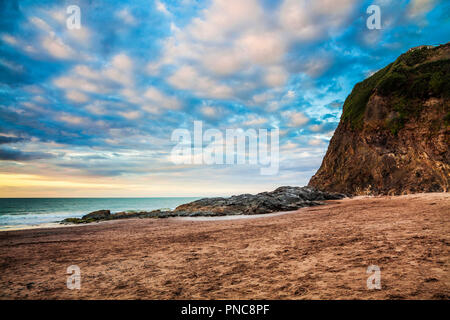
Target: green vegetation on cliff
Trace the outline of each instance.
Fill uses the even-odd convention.
[[[375,93],[382,96],[389,97],[390,101],[394,101],[392,107],[398,116],[386,122],[386,126],[393,134],[397,134],[398,132],[411,117],[417,117],[420,113],[423,106],[423,101],[432,97],[441,98],[448,98],[450,95],[450,60],[448,56],[441,59],[435,59],[436,51],[449,46],[448,44],[435,48],[423,47],[411,50],[400,56],[397,60],[356,85],[346,100],[343,108],[342,121],[350,123],[352,129],[358,129],[362,128],[364,121],[364,115],[367,104],[371,96]],[[444,121],[448,125],[448,119]]]

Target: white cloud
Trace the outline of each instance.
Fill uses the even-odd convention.
[[[204,57],[203,62],[203,66],[208,70],[218,75],[222,75],[224,76],[228,75],[233,74],[239,70],[244,67],[244,62],[242,58],[242,55],[239,51],[232,48],[226,48],[219,50],[210,50]]]
[[[85,106],[84,108],[91,113],[97,115],[103,115],[107,114],[105,103],[101,101],[94,101],[94,102]]]
[[[66,75],[53,79],[53,84],[59,88],[69,90],[75,90],[93,93],[106,93],[111,92],[115,89],[111,86],[112,82],[120,84],[127,88],[132,87],[134,83],[133,78],[134,63],[130,57],[123,53],[115,55],[107,66],[101,69],[94,69],[86,65],[82,64],[76,66]]]
[[[0,59],[0,65],[2,65],[7,68],[14,72],[18,73],[22,73],[24,71],[24,67],[21,65],[11,61],[1,58]]]
[[[332,60],[331,61],[331,57],[315,57],[311,59],[310,59],[304,64],[303,69],[305,73],[312,77],[317,77],[323,74],[328,68],[331,64]]]
[[[91,79],[93,80],[97,80],[101,79],[101,73],[98,72],[85,65],[77,65],[74,69],[74,73],[75,73],[85,78]]]
[[[142,116],[140,112],[138,111],[121,111],[117,113],[128,120],[134,120],[140,118]]]
[[[214,117],[217,115],[217,111],[215,107],[209,106],[203,106],[201,109],[201,113],[207,117],[213,118]]]
[[[330,60],[326,55],[310,61],[295,70],[288,68],[286,59],[292,45],[305,41],[318,40],[338,32],[352,13],[356,0],[318,0],[313,2],[304,0],[284,0],[277,10],[265,8],[261,2],[256,0],[212,0],[210,5],[182,29],[175,27],[171,28],[173,34],[165,40],[160,59],[153,61],[147,65],[148,74],[157,75],[163,66],[169,65],[176,70],[167,79],[168,83],[178,89],[190,91],[199,97],[225,99],[244,99],[256,89],[265,87],[278,88],[286,84],[291,74],[300,71],[316,77],[321,74],[330,66]]]
[[[43,31],[50,33],[53,31],[51,27],[43,20],[37,17],[30,17],[29,20],[33,25],[37,27]]]
[[[323,129],[323,125],[318,125],[317,124],[310,126],[309,129],[314,132],[319,132]]]
[[[200,111],[205,117],[213,119],[216,119],[224,115],[224,110],[220,107],[205,105],[200,108]]]
[[[303,1],[285,0],[282,5],[280,12],[280,19],[281,23],[285,30],[289,30],[290,33],[297,38],[302,39],[310,39],[318,35],[319,30],[313,26],[311,21],[312,17],[309,15],[308,4]]]
[[[307,41],[318,39],[328,33],[334,33],[350,16],[357,0],[317,0],[313,1],[303,0],[285,0],[281,6],[279,14],[279,20],[286,34],[294,40]]]
[[[264,12],[258,1],[254,0],[238,1],[240,0],[214,0],[209,8],[203,10],[202,17],[194,19],[191,25],[188,25],[187,32],[193,39],[208,42],[219,42],[229,40],[229,36],[236,32],[260,25],[264,25]]]
[[[126,54],[122,53],[114,56],[111,63],[114,67],[122,71],[130,72],[133,67],[133,63],[132,61]]]
[[[291,141],[289,141],[287,142],[281,146],[281,149],[284,150],[293,150],[298,148],[299,146]]]
[[[281,67],[271,67],[267,69],[267,72],[264,78],[266,84],[272,87],[277,87],[281,86],[285,84],[288,78],[288,73]]]
[[[132,103],[135,104],[140,104],[144,103],[145,100],[143,99],[141,94],[140,94],[133,88],[125,88],[121,90],[120,93],[123,97],[127,98],[127,101]]]
[[[76,116],[69,114],[65,113],[60,115],[57,118],[61,121],[71,124],[76,125],[86,124],[88,121],[89,120],[83,117]]]
[[[38,96],[34,96],[33,99],[35,101],[39,103],[45,104],[49,102],[46,98],[40,95],[36,95]]]
[[[435,2],[435,0],[412,0],[409,5],[408,12],[409,17],[414,18],[418,16],[421,16],[425,14],[431,10],[434,6]]]
[[[269,100],[273,99],[274,97],[273,93],[269,92],[265,92],[257,94],[252,97],[252,101],[257,104],[261,104],[266,102]]]
[[[215,98],[228,98],[232,96],[232,90],[229,86],[221,84],[210,78],[206,76],[201,75],[197,70],[190,66],[184,66],[179,68],[175,73],[168,78],[168,82],[175,87],[182,90],[191,90],[195,91],[198,95],[206,97]]]
[[[33,46],[29,45],[25,45],[21,48],[28,53],[33,54],[37,53],[37,51]]]
[[[1,37],[2,41],[3,41],[9,44],[14,46],[18,44],[18,40],[13,36],[6,34],[2,34]]]
[[[57,78],[53,80],[53,84],[57,87],[62,89],[71,90],[76,90],[83,91],[91,93],[104,93],[108,90],[100,85],[100,84],[89,81],[81,77],[69,76],[64,76]]]
[[[41,46],[48,51],[48,53],[54,57],[61,59],[68,59],[73,57],[74,55],[74,51],[68,46],[59,38],[55,36],[46,36],[42,41]]]
[[[130,57],[123,53],[114,56],[109,67],[108,67],[102,71],[104,75],[112,81],[119,83],[125,86],[128,86],[133,83],[133,74],[132,74],[134,66],[133,62]]]
[[[173,110],[177,110],[181,108],[181,104],[176,98],[172,97],[170,97],[166,95],[154,87],[150,87],[144,92],[143,96],[151,102],[165,109]]]
[[[147,103],[142,105],[141,108],[145,111],[152,114],[157,115],[161,114],[162,112],[161,108],[155,105]]]
[[[320,139],[311,139],[308,141],[308,145],[309,144],[313,146],[316,146],[324,144],[324,141]]]
[[[67,18],[65,14],[65,11],[60,8],[61,7],[58,7],[45,11],[46,14],[56,21],[61,24],[65,24]]]
[[[281,114],[285,117],[285,118],[289,120],[288,124],[292,127],[300,127],[307,123],[309,120],[310,119],[306,116],[305,116],[303,112],[290,111],[286,111]]]
[[[90,40],[92,36],[90,29],[85,26],[83,26],[79,29],[67,30],[67,34],[72,38],[77,41],[79,45],[87,46],[90,44]]]
[[[258,126],[264,124],[268,122],[268,119],[263,117],[261,117],[254,115],[250,115],[247,119],[247,120],[243,122],[243,125],[248,126]]]
[[[66,98],[72,101],[79,103],[83,103],[88,101],[88,96],[81,92],[73,90],[71,90],[66,92]]]
[[[250,61],[257,64],[266,65],[274,64],[280,62],[285,53],[286,47],[281,35],[274,32],[256,32],[245,34],[238,40],[238,46],[242,48],[243,52],[246,53]]]
[[[37,50],[32,46],[23,41],[20,40],[15,37],[8,34],[2,34],[0,37],[2,41],[12,46],[18,47],[20,49],[28,53],[33,54],[37,53]]]
[[[39,106],[34,103],[26,101],[27,102],[23,102],[20,104],[28,109],[39,112],[43,113],[46,111],[41,107]]]
[[[44,35],[41,42],[41,46],[51,55],[59,59],[68,59],[76,57],[75,52],[72,48],[59,37],[53,29],[47,22],[40,18],[35,16],[33,16],[28,19],[29,23],[41,30]],[[65,17],[63,21],[61,14],[57,13],[57,9],[47,11],[43,10],[52,18],[58,22],[61,28],[62,32],[70,38],[75,39],[80,45],[85,46],[89,44],[91,33],[87,27],[85,26],[78,30],[68,30],[65,26]],[[35,52],[34,48],[28,45],[23,45],[22,48],[31,53]],[[89,57],[85,54],[78,53],[78,55],[87,58]]]
[[[286,106],[291,104],[296,95],[295,91],[291,90],[287,90],[283,87],[277,87],[262,92],[253,96],[250,101],[247,102],[247,104],[260,106],[265,107],[266,112],[273,112],[277,110],[281,107]],[[285,82],[279,81],[278,85]],[[277,83],[271,83],[274,85]],[[281,78],[283,81],[285,79]]]
[[[167,8],[165,4],[159,0],[156,0],[155,3],[156,9],[161,12],[165,14],[166,15],[170,15],[170,13]]]
[[[254,80],[257,76],[257,70],[254,68],[255,64],[268,65],[279,62],[283,55],[284,45],[278,37],[267,28],[264,11],[257,0],[242,1],[234,0],[214,0],[208,8],[202,11],[200,17],[193,19],[191,23],[182,30],[174,27],[172,36],[165,41],[162,57],[159,61],[154,61],[148,65],[148,72],[153,75],[157,74],[160,68],[165,65],[178,66],[178,69],[166,80],[177,89],[193,91],[197,95],[202,97],[223,99],[237,97],[228,83],[223,78],[246,74],[233,82],[233,86],[240,92],[254,90],[257,86]],[[274,76],[267,76],[269,82],[274,81]]]
[[[124,8],[116,13],[117,17],[118,17],[123,20],[126,24],[131,25],[135,25],[137,21],[136,21],[135,17],[131,14],[127,8]]]
[[[169,96],[164,93],[158,89],[154,87],[148,87],[144,92],[140,92],[132,88],[126,88],[120,91],[120,93],[127,101],[141,107],[143,110],[152,114],[160,114],[166,110],[179,110],[182,106],[181,102],[175,97]]]
[[[86,24],[82,24],[80,29],[73,29],[69,30],[66,26],[66,20],[68,16],[66,16],[65,11],[63,7],[57,7],[47,10],[42,10],[46,15],[58,23],[59,26],[58,31],[63,33],[69,37],[77,41],[79,45],[84,46],[90,45],[90,40],[92,36],[92,33]],[[55,33],[51,27],[46,22],[41,19],[36,17],[31,17],[30,22],[34,24],[44,31],[48,32],[49,35],[54,35]]]

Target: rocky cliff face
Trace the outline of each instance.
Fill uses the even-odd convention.
[[[370,194],[404,194],[408,193],[449,191],[450,177],[450,43],[437,47],[423,46],[409,50],[392,63],[365,80],[357,84],[344,103],[342,116],[320,168],[308,184],[324,191],[337,192],[355,195]]]

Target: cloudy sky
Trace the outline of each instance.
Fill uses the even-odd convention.
[[[450,33],[448,1],[418,0],[409,1],[379,0],[366,1],[356,0],[140,0],[126,1],[89,0],[52,1],[8,0],[0,2],[0,197],[153,196],[193,196],[224,195],[271,190],[281,185],[305,185],[318,168],[340,116],[343,102],[355,84],[392,61],[411,46],[447,43]],[[213,128],[223,131],[228,128],[280,129],[280,169],[278,175],[262,176],[257,165],[181,165],[170,162],[170,154],[174,144],[170,136],[176,128],[192,129],[195,120],[203,122],[204,129]],[[370,30],[366,27],[367,9],[373,3],[381,8],[381,30]],[[81,8],[81,30],[71,30],[66,27],[67,7],[75,4]]]

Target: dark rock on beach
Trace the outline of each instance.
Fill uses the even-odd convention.
[[[97,210],[99,211],[95,211],[83,216],[82,219],[92,219],[96,220],[105,219],[109,218],[110,214],[110,210]]]
[[[178,206],[175,210],[171,211],[154,210],[149,212],[144,211],[140,212],[129,212],[127,211],[111,214],[109,210],[101,210],[92,212],[80,218],[68,218],[62,221],[62,223],[86,223],[104,220],[110,220],[132,218],[157,218],[180,217],[213,216],[236,215],[247,215],[262,214],[285,211],[292,211],[304,207],[325,204],[321,201],[328,200],[334,200],[342,198],[346,196],[342,194],[323,192],[311,187],[290,187],[286,186],[277,188],[274,192],[263,192],[255,195],[249,194],[238,195],[227,198],[218,197],[202,199]]]
[[[269,192],[263,192],[255,195],[249,194],[245,194],[234,196],[227,198],[206,198],[178,206],[174,211],[179,212],[191,213],[190,216],[195,215],[245,215],[262,214],[275,212],[296,210],[302,207],[324,204],[319,201],[341,199],[345,195],[322,192],[310,187],[278,187],[275,191]]]

